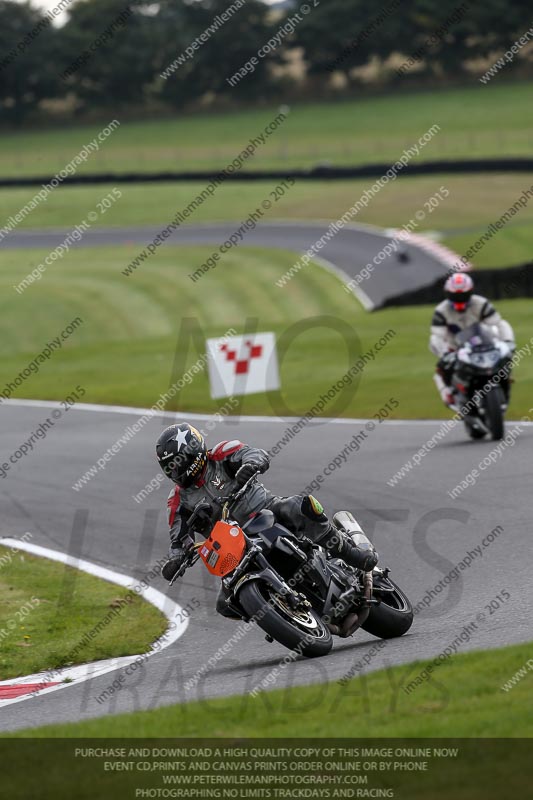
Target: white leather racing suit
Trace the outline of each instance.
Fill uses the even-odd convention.
[[[439,359],[447,353],[457,350],[458,345],[457,336],[464,330],[477,322],[481,322],[489,326],[493,326],[497,329],[496,334],[501,340],[514,344],[514,333],[510,324],[500,316],[489,300],[482,296],[474,294],[471,298],[464,313],[456,311],[449,300],[443,300],[435,309],[431,325],[429,348]],[[440,370],[433,377],[444,403],[449,406],[453,404],[449,386]]]

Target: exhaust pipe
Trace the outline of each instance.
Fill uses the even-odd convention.
[[[340,628],[334,626],[338,631],[337,635],[343,638],[349,638],[367,619],[370,612],[370,602],[372,595],[373,582],[372,571],[364,573],[364,595],[367,605],[358,612],[354,612],[347,615]]]

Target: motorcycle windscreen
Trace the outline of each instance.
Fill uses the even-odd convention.
[[[490,326],[477,322],[466,328],[460,333],[457,336],[457,341],[460,346],[470,343],[474,347],[484,347],[486,348],[494,346],[494,336]]]
[[[239,526],[223,521],[218,521],[208,537],[198,551],[209,572],[219,577],[224,577],[235,569],[241,560],[246,548],[246,541],[243,533]]]

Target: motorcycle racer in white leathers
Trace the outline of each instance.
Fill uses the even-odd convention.
[[[457,272],[447,279],[444,288],[447,298],[437,305],[432,318],[429,345],[431,352],[439,358],[434,379],[437,388],[445,405],[454,408],[454,399],[451,383],[458,345],[457,336],[464,330],[477,322],[494,327],[498,338],[508,343],[511,348],[515,349],[515,339],[513,330],[510,324],[502,318],[488,299],[480,295],[474,294],[474,282],[468,274]]]

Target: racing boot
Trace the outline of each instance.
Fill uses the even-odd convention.
[[[335,513],[329,530],[320,543],[324,546],[333,557],[341,558],[348,565],[366,572],[372,571],[378,562],[379,556],[369,539],[368,539],[351,513],[346,511]]]

